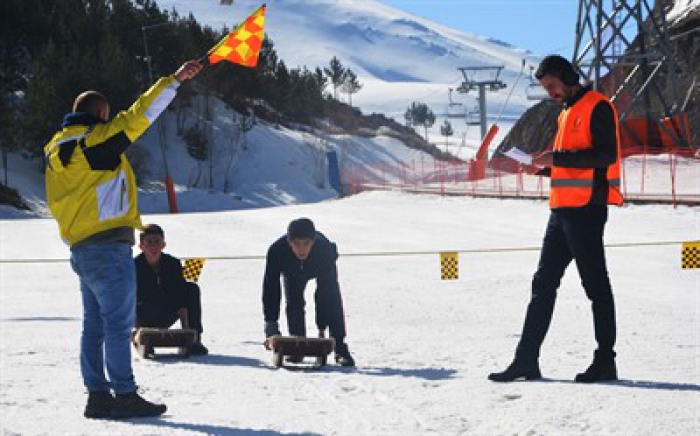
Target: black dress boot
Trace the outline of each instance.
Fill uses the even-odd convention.
[[[523,362],[516,359],[503,372],[491,373],[488,377],[489,380],[496,382],[511,382],[519,379],[532,380],[542,379],[542,376],[537,361],[531,362]]]
[[[336,344],[335,351],[335,359],[336,363],[342,366],[347,367],[355,367],[355,362],[352,356],[349,351],[348,346],[344,343]]]
[[[586,383],[592,383],[600,381],[611,381],[618,380],[615,359],[615,353],[603,353],[596,351],[592,363],[585,372],[577,374],[575,378],[575,382]]]
[[[199,341],[189,346],[189,351],[191,355],[207,355],[209,351],[202,343],[203,342]]]
[[[150,402],[141,397],[136,391],[129,393],[116,394],[111,415],[112,419],[122,419],[142,417],[152,417],[159,416],[166,412],[167,406]]]
[[[97,419],[104,419],[111,418],[112,409],[114,401],[114,398],[110,392],[106,391],[94,391],[88,393],[88,399],[86,407],[84,411],[84,415],[86,418]]]

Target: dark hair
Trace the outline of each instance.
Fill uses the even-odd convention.
[[[90,90],[82,93],[75,99],[72,110],[74,112],[83,112],[95,116],[99,116],[99,111],[103,106],[108,104],[106,97],[102,94],[94,90]]]
[[[162,228],[158,225],[156,224],[149,224],[144,227],[140,234],[140,240],[142,243],[146,235],[158,235],[164,238],[164,232]]]
[[[567,86],[572,86],[580,83],[580,75],[575,71],[573,64],[563,57],[558,55],[550,55],[543,59],[535,73],[535,77],[539,80],[546,75],[557,77]]]
[[[313,223],[310,219],[306,218],[301,218],[291,221],[287,230],[287,236],[289,240],[296,239],[315,239],[316,231]]]

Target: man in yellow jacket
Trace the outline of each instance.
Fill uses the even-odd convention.
[[[488,379],[498,382],[509,382],[518,379],[532,380],[542,378],[538,361],[541,347],[551,322],[559,285],[567,267],[575,261],[585,291],[592,304],[595,338],[598,345],[591,365],[583,372],[576,375],[575,381],[583,383],[617,380],[617,370],[615,362],[616,323],[614,299],[605,259],[603,237],[608,215],[608,205],[622,205],[623,198],[619,190],[620,180],[620,162],[618,117],[614,106],[604,95],[579,84],[580,77],[570,62],[561,56],[553,55],[543,59],[535,75],[552,99],[564,107],[558,118],[558,128],[553,149],[536,156],[532,163],[546,168],[551,177],[550,204],[551,211],[537,270],[532,281],[532,294],[513,362],[504,371],[490,374]]]
[[[109,120],[110,107],[106,97],[95,91],[86,91],[76,98],[72,112],[65,117],[62,128],[44,148],[47,161],[46,188],[48,205],[59,226],[61,236],[71,249],[71,266],[80,279],[84,315],[80,359],[82,377],[89,394],[84,416],[99,419],[156,416],[166,412],[166,406],[149,402],[138,395],[131,365],[130,336],[134,325],[136,293],[135,272],[131,249],[135,242],[134,230],[142,226],[137,204],[137,192],[135,176],[124,152],[155,120],[174,98],[180,83],[195,76],[203,67],[198,62],[190,61],[181,66],[173,76],[161,78],[128,109]]]

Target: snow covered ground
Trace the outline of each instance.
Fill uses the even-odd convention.
[[[398,164],[422,159],[428,165],[433,165],[433,157],[423,152],[408,148],[399,140],[380,134],[374,137],[365,137],[342,135],[326,136],[272,125],[259,120],[247,135],[246,148],[230,139],[236,135],[235,124],[240,116],[217,99],[214,103],[212,166],[208,160],[199,163],[188,154],[186,143],[177,133],[175,114],[168,110],[163,116],[166,148],[164,153],[160,150],[156,125],[152,126],[132,147],[143,154],[140,161],[145,170],[139,192],[139,204],[141,211],[149,213],[167,213],[169,209],[163,181],[165,177],[164,155],[176,189],[179,212],[199,212],[246,209],[322,201],[339,196],[329,183],[327,152],[336,151],[340,167],[357,166],[372,168],[384,163]],[[9,154],[8,185],[18,190],[35,215],[48,216],[43,173],[40,160],[30,161],[16,154]],[[28,215],[0,204],[0,218],[23,217]],[[202,99],[196,99],[193,108],[188,109],[186,127],[197,122],[197,106]],[[0,175],[4,177],[5,169],[1,168]],[[226,178],[229,184],[226,192]]]
[[[165,225],[169,253],[182,257],[252,257],[248,260],[209,260],[203,273],[205,340],[212,354],[187,360],[134,361],[135,373],[148,398],[164,401],[170,408],[165,418],[97,423],[81,418],[85,400],[80,377],[78,357],[81,311],[77,280],[66,261],[69,252],[60,241],[55,223],[47,215],[42,175],[36,164],[11,155],[10,180],[34,210],[28,214],[0,205],[0,427],[3,435],[190,434],[243,435],[669,434],[700,434],[700,277],[697,271],[680,269],[680,244],[665,244],[609,249],[607,255],[618,306],[620,382],[590,386],[571,384],[574,375],[589,365],[594,345],[590,309],[573,266],[563,282],[557,311],[541,360],[545,381],[502,385],[487,382],[487,374],[508,365],[518,338],[548,211],[545,202],[452,198],[375,192],[336,201],[327,179],[324,153],[336,150],[341,167],[362,167],[376,179],[386,164],[432,163],[432,158],[389,137],[327,137],[259,124],[248,134],[248,148],[228,155],[236,115],[221,106],[214,109],[214,180],[209,184],[207,162],[200,166],[187,155],[183,141],[175,135],[174,115],[165,115],[168,159],[182,215],[152,215],[168,210],[162,186],[164,167],[154,128],[138,141],[148,157],[149,182],[138,194],[145,221]],[[470,63],[506,64],[505,80],[510,86],[527,52],[442,27],[372,1],[329,0],[269,2],[269,32],[288,65],[325,65],[334,54],[358,72],[365,87],[352,101],[366,112],[382,112],[399,118],[411,101],[425,101],[439,114],[447,104],[447,89],[460,83],[455,67]],[[260,295],[264,251],[284,230],[289,219],[307,215],[341,247],[339,266],[351,347],[359,366],[355,370],[331,366],[322,371],[273,370],[269,353],[261,346],[263,325]],[[700,240],[700,208],[652,206],[629,206],[612,210],[606,242],[614,244]],[[375,257],[354,254],[385,252],[431,252],[467,250],[461,257],[460,281],[440,281],[438,254]],[[231,20],[214,0],[183,2],[158,2],[186,13],[191,6],[197,18],[216,27]],[[668,165],[653,157],[645,169],[644,192],[669,191]],[[678,193],[698,195],[700,175],[696,159],[679,161]],[[468,133],[458,156],[468,158],[478,145],[478,127],[469,130],[456,119],[450,150]],[[515,116],[530,106],[520,88],[504,112],[501,132],[507,133]],[[509,89],[488,95],[491,118],[499,111]],[[631,160],[630,186],[642,186],[638,161]],[[249,11],[256,2],[235,1],[236,18]],[[309,326],[313,326],[313,286],[307,291]],[[533,247],[528,251],[472,252],[504,247]],[[439,135],[440,118],[430,133],[431,142],[445,143]],[[463,96],[464,107],[471,110],[474,97]],[[224,174],[229,174],[230,193],[224,193]],[[60,259],[55,262],[33,262],[37,259]],[[406,59],[424,60],[407,66]],[[197,119],[193,109],[187,125]]]
[[[282,234],[289,219],[305,215],[340,246],[339,268],[349,333],[348,342],[359,365],[355,370],[331,366],[321,371],[273,370],[269,353],[261,346],[263,325],[260,294],[264,264],[259,258],[238,261],[210,260],[201,277],[206,343],[212,354],[187,360],[146,361],[133,356],[135,374],[147,397],[165,402],[170,409],[164,418],[118,422],[88,421],[81,416],[86,397],[80,379],[78,357],[81,311],[77,279],[66,262],[0,264],[0,427],[3,435],[199,435],[363,435],[552,434],[687,435],[700,433],[700,276],[697,270],[680,270],[680,244],[607,249],[608,262],[617,301],[619,382],[593,385],[572,384],[573,376],[589,364],[594,345],[590,307],[573,266],[563,281],[554,321],[541,358],[544,381],[495,384],[486,380],[487,374],[508,365],[519,334],[548,211],[545,202],[436,197],[389,193],[369,193],[349,198],[311,204],[229,212],[145,216],[145,222],[157,222],[165,226],[169,252],[178,256],[262,256],[270,242]],[[657,206],[629,206],[611,210],[607,244],[700,240],[700,209]],[[66,259],[69,253],[59,240],[55,223],[49,219],[0,220],[0,259]],[[534,250],[461,254],[459,281],[440,281],[438,254],[380,257],[348,256],[356,253],[469,250],[531,246]],[[307,291],[309,326],[313,326],[313,286]]]

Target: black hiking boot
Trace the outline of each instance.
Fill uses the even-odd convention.
[[[495,382],[511,382],[519,379],[532,380],[537,380],[542,378],[541,372],[537,363],[532,363],[526,364],[516,360],[511,363],[507,369],[502,372],[493,373],[489,374],[488,379]]]
[[[114,398],[110,392],[106,391],[95,391],[88,393],[88,398],[86,407],[84,413],[84,417],[92,419],[106,419],[111,418],[111,415],[114,402]]]
[[[189,353],[192,355],[207,355],[209,351],[201,342],[196,342],[189,347]]]
[[[341,343],[336,346],[335,351],[335,359],[336,363],[342,366],[347,367],[355,367],[355,362],[346,344],[345,343]]]
[[[135,391],[130,393],[116,394],[112,410],[111,417],[115,419],[123,419],[141,417],[154,417],[162,415],[167,409],[166,405],[152,403],[144,399]]]
[[[574,381],[581,383],[592,383],[600,381],[613,381],[618,380],[614,354],[603,355],[596,350],[593,362],[587,369],[585,372],[577,374]]]

